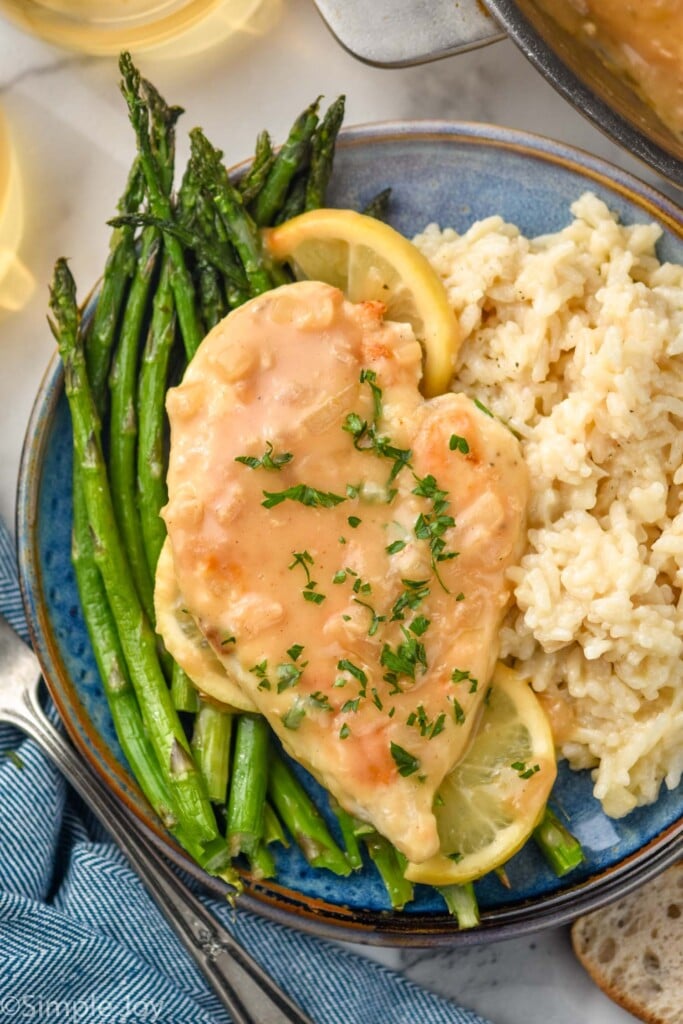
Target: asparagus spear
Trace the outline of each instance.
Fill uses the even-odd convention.
[[[370,199],[370,200],[362,211],[365,215],[373,217],[379,220],[386,221],[387,217],[388,207],[392,192],[392,188],[386,188]]]
[[[558,877],[562,877],[581,864],[585,858],[580,842],[573,836],[550,808],[546,807],[542,820],[534,830],[533,835],[534,840],[552,869]]]
[[[154,622],[153,595],[153,584],[146,556],[136,496],[136,445],[138,432],[135,399],[140,334],[159,254],[159,238],[155,228],[147,228],[144,232],[136,271],[127,301],[123,323],[110,377],[111,406],[109,440],[109,469],[112,499],[117,523],[127,551],[134,582],[145,613],[150,621]]]
[[[363,826],[343,809],[335,800],[331,799],[331,806],[339,825],[343,840],[347,859],[349,864],[353,870],[358,870],[363,867],[363,862],[358,841],[358,837],[364,830]]]
[[[270,137],[267,131],[261,131],[257,137],[254,158],[250,168],[238,184],[238,188],[242,196],[243,201],[247,206],[254,201],[262,188],[275,159]]]
[[[461,885],[452,885],[438,888],[451,915],[456,918],[459,928],[463,930],[477,926],[480,921],[479,908],[473,884],[469,882]]]
[[[199,710],[195,718],[191,746],[199,770],[203,775],[209,797],[214,803],[223,804],[227,802],[230,744],[234,716],[202,700],[199,705]]]
[[[164,175],[160,173],[158,161],[155,157],[149,130],[149,110],[141,95],[141,78],[129,54],[124,52],[120,57],[119,66],[122,76],[122,92],[128,106],[130,120],[136,135],[139,159],[145,178],[150,209],[154,216],[166,221],[172,221],[172,209],[170,199],[164,190],[165,180]],[[202,338],[202,329],[196,309],[194,284],[185,262],[182,246],[175,236],[166,231],[165,242],[173,267],[171,281],[180,327],[186,350],[194,354]]]
[[[171,691],[171,697],[173,705],[178,711],[189,713],[196,713],[199,709],[199,701],[196,688],[187,674],[175,661],[172,666]]]
[[[116,524],[99,434],[99,421],[85,371],[85,359],[79,333],[80,320],[73,279],[64,259],[56,264],[50,299],[54,320],[51,324],[64,365],[66,392],[72,415],[75,459],[79,464],[93,544],[94,558],[100,571],[132,682],[138,697],[147,733],[172,794],[181,828],[195,846],[205,846],[219,837],[216,822],[201,778],[191,757],[187,740],[170,698],[157,656],[155,636],[144,613],[134,586]]]
[[[228,846],[232,856],[244,853],[250,857],[254,856],[264,834],[264,809],[266,789],[269,771],[269,752],[270,730],[265,720],[259,716],[244,714],[239,716],[237,723],[228,809]]]
[[[263,185],[254,202],[252,211],[255,222],[260,226],[272,224],[277,213],[284,201],[289,186],[294,176],[309,159],[311,140],[318,123],[318,99],[299,115],[291,129],[287,139],[279,151]]]
[[[304,210],[316,209],[325,205],[326,192],[332,170],[337,137],[343,121],[345,106],[345,98],[342,94],[329,107],[312,140],[310,168],[306,188]]]
[[[164,256],[159,280],[154,297],[151,321],[140,364],[137,394],[137,417],[139,429],[137,452],[137,506],[144,552],[150,580],[154,575],[159,555],[167,532],[159,513],[167,498],[163,447],[165,416],[164,403],[168,380],[169,361],[175,336],[176,319],[170,280],[171,269],[168,257]]]
[[[393,908],[399,910],[403,909],[405,905],[413,899],[413,884],[404,878],[405,860],[387,839],[375,832],[363,837],[369,854],[383,881],[390,899]]]
[[[306,200],[307,180],[306,174],[302,172],[294,178],[281,209],[275,218],[275,223],[280,224],[301,214],[305,209]]]
[[[275,810],[311,865],[317,867],[324,867],[338,875],[347,876],[350,872],[350,866],[345,856],[334,840],[317,808],[282,758],[277,755],[271,754],[269,771],[268,792]]]
[[[239,191],[232,185],[222,161],[222,154],[214,148],[200,129],[194,129],[190,132],[193,159],[202,184],[212,197],[229,239],[233,245],[242,263],[252,295],[258,295],[273,287],[274,280],[269,262],[264,252],[261,237],[256,225],[245,208]]]
[[[87,370],[96,403],[101,415],[114,338],[120,321],[126,293],[137,263],[134,229],[127,225],[112,232],[109,255],[107,260],[91,326],[88,332],[86,352]],[[133,215],[139,208],[144,198],[144,178],[139,164],[136,159],[129,175],[125,190],[117,206],[121,215]]]

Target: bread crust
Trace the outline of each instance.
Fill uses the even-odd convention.
[[[575,954],[595,983],[615,1002],[647,1024],[683,1024],[683,860],[640,888],[609,906],[580,917],[573,924],[571,931],[572,944]]]

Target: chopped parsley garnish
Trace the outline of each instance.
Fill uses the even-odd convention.
[[[306,709],[305,702],[301,697],[297,697],[292,705],[285,714],[281,715],[281,720],[286,729],[297,730],[306,714]]]
[[[221,640],[221,646],[225,646],[231,643],[236,644],[236,638],[234,635],[230,635]]]
[[[261,504],[266,508],[272,508],[287,500],[296,501],[308,507],[331,508],[345,501],[346,497],[330,492],[324,492],[304,484],[298,484],[281,491],[273,492],[263,491],[264,499]]]
[[[527,766],[525,762],[517,761],[512,763],[510,767],[517,772],[520,778],[525,780],[530,778],[535,774],[540,771],[540,764],[535,764],[531,766]]]
[[[377,632],[380,623],[386,621],[386,615],[378,615],[372,606],[358,598],[353,598],[354,602],[365,608],[370,612],[371,620],[368,632],[368,636],[374,636]]]
[[[478,686],[478,680],[472,676],[469,670],[463,670],[455,668],[451,674],[451,681],[455,683],[460,683],[468,680],[470,684],[469,689],[469,693],[475,693]]]
[[[409,630],[417,636],[421,636],[425,633],[429,626],[431,621],[421,614],[415,618],[408,626]]]
[[[352,676],[361,684],[362,690],[361,695],[365,696],[365,688],[367,685],[367,676],[363,669],[356,665],[348,659],[341,659],[337,664],[337,669],[340,671],[346,671]]]
[[[361,698],[357,697],[344,703],[341,708],[341,713],[356,713],[359,707],[360,699]]]
[[[307,582],[302,591],[302,595],[305,600],[319,605],[326,599],[326,595],[317,592],[317,582],[311,579],[309,566],[314,564],[313,558],[307,550],[300,552],[292,552],[293,560],[287,568],[291,570],[300,565],[304,570]]]
[[[267,441],[265,453],[259,458],[252,456],[237,456],[234,461],[245,465],[252,469],[263,469],[267,470],[278,471],[293,459],[293,454],[288,452],[278,454],[274,454],[273,444]]]
[[[407,542],[403,540],[396,540],[389,545],[385,548],[386,552],[390,555],[396,554],[402,550],[406,547]]]
[[[443,712],[438,715],[436,719],[430,721],[423,705],[420,703],[415,711],[411,712],[406,721],[409,726],[415,726],[419,731],[421,736],[424,738],[432,739],[444,730],[446,717]]]
[[[304,649],[303,645],[295,644],[286,651],[288,655],[292,661],[297,661]]]
[[[474,397],[473,401],[477,408],[489,417],[494,418],[494,415],[490,409],[486,406],[478,399]]]
[[[388,643],[384,644],[380,657],[380,664],[388,670],[383,677],[392,687],[391,693],[401,692],[399,680],[402,676],[414,681],[417,668],[420,665],[423,671],[427,668],[426,650],[423,643],[402,628],[405,639],[394,648]]]
[[[326,598],[325,594],[316,591],[317,583],[314,581],[310,581],[306,585],[302,592],[302,596],[306,601],[320,605]]]
[[[335,574],[332,580],[332,584],[339,584],[344,583],[347,577],[347,574],[345,570],[338,570]]]
[[[451,699],[453,704],[454,710],[454,717],[457,724],[460,725],[464,723],[466,717],[463,709],[459,702],[454,698],[448,698]]]
[[[308,701],[320,710],[332,711],[333,709],[326,694],[325,694],[320,691],[316,691],[308,696]]]
[[[419,770],[420,766],[420,760],[397,744],[392,741],[390,744],[390,749],[391,755],[397,767],[399,774],[404,777],[410,776]]]
[[[264,660],[256,664],[249,669],[250,673],[254,674],[259,680],[258,689],[265,690],[271,690],[271,684],[267,674],[267,660]]]
[[[449,449],[452,451],[458,451],[464,454],[468,454],[470,452],[470,448],[466,438],[456,434],[452,434],[449,440]]]
[[[354,529],[358,527],[362,521],[359,517],[355,516],[349,516],[347,520],[349,525]]]
[[[339,738],[343,740],[347,738],[350,734],[350,729],[347,723],[344,723],[341,728],[339,732]]]
[[[423,600],[430,594],[429,580],[415,580],[402,578],[401,582],[405,588],[402,594],[396,600],[392,608],[391,621],[403,620],[405,617],[404,613],[406,609],[415,611]]]
[[[297,684],[302,675],[303,669],[298,667],[293,663],[282,663],[276,666],[277,686],[277,692],[281,693]]]

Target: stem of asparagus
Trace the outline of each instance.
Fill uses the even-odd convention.
[[[275,158],[270,137],[267,131],[261,131],[257,137],[253,161],[249,169],[239,182],[238,187],[245,205],[248,205],[253,202],[261,190],[269,173]]]
[[[115,515],[127,551],[134,582],[142,605],[149,620],[154,622],[153,584],[145,550],[136,494],[136,451],[138,428],[134,397],[138,372],[139,342],[159,252],[159,238],[155,228],[147,228],[143,234],[137,268],[130,289],[118,345],[115,353],[110,380],[111,402],[109,440],[109,470]]]
[[[161,272],[154,298],[151,322],[141,360],[137,393],[137,417],[139,428],[137,455],[137,505],[144,549],[149,575],[154,576],[159,555],[167,533],[159,512],[167,500],[164,466],[165,396],[168,382],[169,363],[175,336],[176,317],[170,280],[171,272],[168,257],[164,253]]]
[[[244,853],[250,857],[254,855],[264,836],[264,805],[269,772],[269,754],[270,730],[266,721],[261,716],[242,714],[237,721],[228,809],[228,846],[232,857]]]
[[[469,883],[439,887],[438,891],[441,893],[450,914],[455,917],[461,930],[476,927],[480,922],[480,917],[478,903],[473,884]]]
[[[391,197],[392,189],[386,188],[373,197],[362,211],[363,214],[367,215],[379,220],[385,221],[387,218],[389,202]]]
[[[533,837],[537,845],[552,869],[558,877],[562,877],[581,864],[585,858],[580,842],[569,831],[550,808],[546,807],[542,820],[534,830]]]
[[[342,94],[330,106],[312,139],[310,167],[306,188],[304,210],[311,210],[325,206],[327,188],[332,171],[337,137],[343,121],[345,106],[345,98]]]
[[[336,800],[332,799],[330,801],[333,812],[338,822],[344,844],[347,861],[353,870],[362,869],[363,861],[358,840],[357,830],[360,824],[339,805]]]
[[[107,260],[91,326],[88,332],[86,354],[87,370],[96,404],[101,415],[104,402],[106,385],[115,335],[121,319],[125,295],[136,268],[137,262],[134,229],[128,225],[112,232],[109,255]],[[125,190],[117,206],[121,215],[132,215],[139,209],[144,197],[144,177],[136,159],[129,175]]]
[[[289,843],[284,828],[270,802],[266,801],[264,809],[264,842],[269,845],[274,843],[278,843],[285,847],[289,847]]]
[[[123,653],[99,572],[92,555],[87,511],[84,500],[74,501],[73,520],[72,559],[82,607],[95,658],[118,738],[127,760],[146,797],[166,828],[175,830],[177,819],[169,789],[145,731],[136,696],[131,686]],[[75,478],[75,484],[82,499],[82,491]]]
[[[187,674],[175,661],[172,666],[171,687],[171,697],[173,705],[178,711],[189,713],[194,713],[198,711],[199,707],[199,701],[196,688]]]
[[[346,876],[350,873],[350,866],[344,854],[335,842],[318,810],[293,773],[280,756],[272,754],[270,760],[268,792],[276,812],[302,851],[307,861],[313,866],[326,868],[336,874]]]
[[[72,417],[75,461],[79,463],[83,490],[93,542],[94,559],[100,571],[131,679],[137,695],[146,729],[172,794],[182,830],[195,845],[206,845],[219,836],[216,821],[201,778],[191,757],[187,740],[175,710],[158,660],[155,637],[139,601],[116,524],[99,435],[99,420],[88,383],[79,329],[79,315],[73,278],[64,259],[57,261],[49,301],[55,320],[51,325],[64,363],[65,386]]]
[[[272,224],[278,211],[282,207],[290,184],[294,176],[308,161],[310,156],[311,140],[318,123],[318,99],[298,116],[291,129],[287,139],[280,149],[262,187],[253,204],[252,210],[254,219],[257,225],[262,226]]]
[[[200,129],[193,129],[190,134],[193,159],[203,186],[209,193],[221,218],[228,236],[242,263],[252,295],[258,295],[272,288],[274,281],[258,228],[245,208],[239,191],[232,185],[222,161],[222,154],[214,148]]]
[[[129,53],[122,53],[119,63],[122,78],[122,92],[128,106],[130,120],[136,135],[140,163],[144,173],[151,214],[163,220],[172,221],[172,208],[170,199],[164,190],[166,178],[160,171],[150,137],[149,122],[149,110],[141,96],[141,82],[139,73],[133,63]],[[181,332],[186,350],[193,355],[202,340],[203,333],[196,308],[194,284],[185,262],[182,246],[176,237],[170,233],[165,233],[165,242],[173,267],[171,280]]]
[[[405,861],[387,839],[374,832],[363,837],[369,854],[383,881],[391,902],[392,907],[397,910],[403,909],[405,905],[413,899],[413,884],[404,878]]]
[[[210,799],[217,804],[225,804],[227,800],[231,737],[233,721],[233,716],[209,703],[200,700],[198,712],[195,717],[191,745],[199,771],[202,773]]]
[[[270,878],[276,876],[276,868],[273,856],[268,847],[264,841],[260,841],[256,845],[248,857],[250,871],[255,880],[261,880],[265,878]]]

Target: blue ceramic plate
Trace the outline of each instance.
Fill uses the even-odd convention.
[[[531,843],[507,866],[512,888],[505,890],[494,876],[477,884],[483,924],[473,931],[459,933],[433,890],[418,887],[415,901],[402,914],[391,913],[381,882],[370,868],[346,880],[309,868],[295,848],[278,855],[278,882],[249,885],[243,901],[254,910],[321,935],[370,942],[419,945],[469,943],[528,931],[559,923],[622,894],[665,867],[683,853],[683,788],[663,792],[658,802],[616,822],[606,818],[592,795],[588,773],[571,773],[562,766],[554,799],[567,815],[586,852],[587,862],[565,881],[556,879]],[[409,237],[432,219],[464,231],[474,220],[499,212],[530,236],[560,229],[570,220],[569,204],[590,187],[626,222],[657,220],[664,229],[660,257],[683,263],[683,219],[675,205],[626,174],[584,154],[532,136],[488,125],[431,123],[366,126],[346,132],[339,147],[330,204],[360,208],[383,187],[392,187],[392,222]],[[60,366],[56,361],[48,370],[29,425],[19,485],[18,539],[23,593],[34,642],[54,698],[75,744],[176,861],[214,887],[218,884],[194,869],[158,826],[128,771],[116,738],[83,623],[70,561],[71,467],[70,423]],[[304,783],[315,793],[316,787],[307,776]]]

